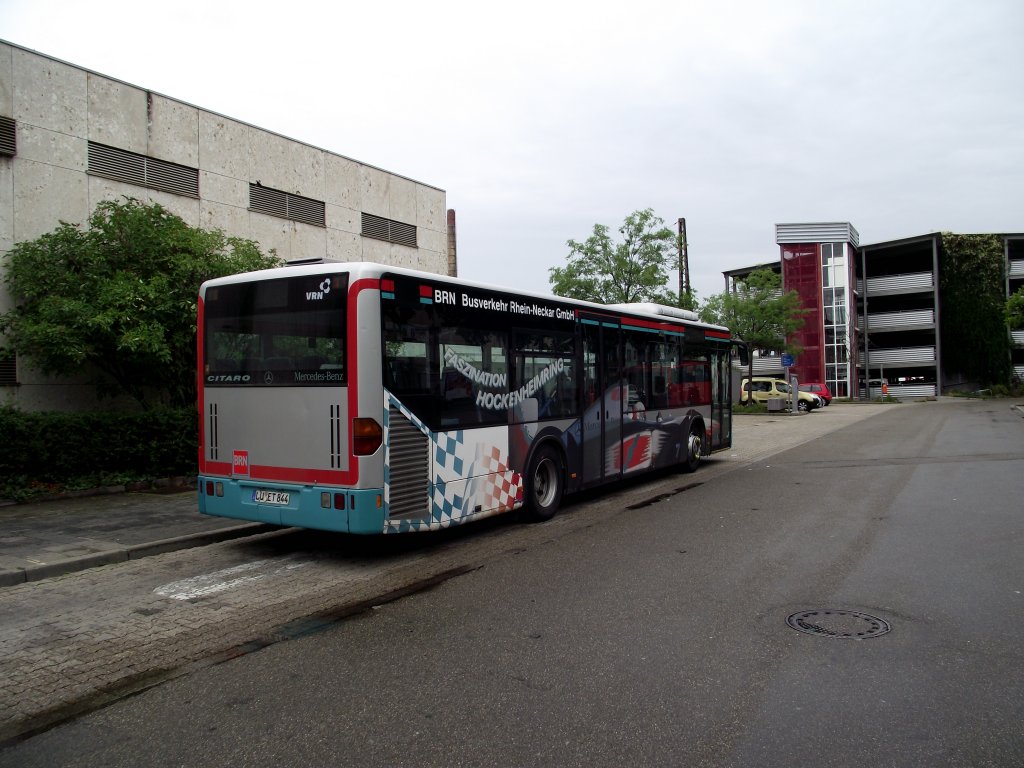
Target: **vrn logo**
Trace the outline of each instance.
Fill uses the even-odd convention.
[[[306,292],[306,296],[307,300],[322,300],[330,291],[331,283],[329,278],[325,278],[318,286],[319,290],[309,291]]]

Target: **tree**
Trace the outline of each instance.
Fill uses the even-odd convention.
[[[964,234],[943,233],[940,257],[940,281],[939,292],[941,303],[940,330],[942,342],[942,366],[951,379],[954,374],[978,383],[979,388],[1010,383],[1012,373],[1010,340],[1006,332],[1005,256],[1002,238],[992,234]]]
[[[797,345],[787,343],[788,337],[803,326],[805,310],[800,308],[799,295],[794,291],[782,293],[781,276],[770,269],[760,269],[752,272],[732,290],[709,297],[700,311],[701,318],[707,322],[716,323],[728,327],[734,335],[744,340],[750,348],[766,352],[787,352],[795,354],[801,351]],[[753,378],[753,359],[751,355],[748,365],[747,379]]]
[[[1011,330],[1017,330],[1024,329],[1024,287],[1017,290],[1006,302],[1006,321]]]
[[[256,242],[227,236],[220,230],[206,231],[191,227],[161,206],[127,198],[98,204],[85,229],[63,222],[57,229],[36,239],[16,244],[9,253],[5,281],[18,305],[0,316],[0,331],[7,334],[2,352],[15,352],[45,373],[64,377],[88,365],[100,374],[95,381],[102,394],[128,394],[147,409],[155,400],[178,407],[194,402],[197,293],[204,279],[279,265],[279,258],[262,254]]]
[[[650,208],[628,214],[619,230],[623,242],[613,243],[608,227],[595,223],[592,235],[582,242],[568,240],[570,250],[565,267],[554,267],[549,270],[549,282],[556,295],[608,304],[651,301],[676,306],[693,306],[693,294],[682,298],[666,287],[668,272],[673,265],[676,236]]]

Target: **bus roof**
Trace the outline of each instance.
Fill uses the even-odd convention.
[[[344,272],[358,278],[374,279],[386,274],[393,274],[430,281],[451,283],[481,290],[490,290],[549,301],[556,301],[597,312],[619,312],[662,321],[684,322],[693,325],[728,332],[726,327],[701,321],[695,312],[688,310],[649,302],[633,303],[605,304],[529,291],[515,290],[493,284],[477,282],[430,272],[372,262],[346,262],[323,259],[313,261],[304,259],[290,262],[285,266],[215,278],[204,282],[200,288],[200,295],[205,297],[205,292],[208,287],[307,275],[334,274]]]

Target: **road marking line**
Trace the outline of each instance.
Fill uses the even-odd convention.
[[[156,588],[154,592],[160,596],[183,601],[211,595],[263,580],[269,577],[307,566],[309,562],[295,562],[295,557],[291,556],[282,560],[263,560],[246,563],[209,573],[169,583]],[[265,568],[273,568],[265,572],[251,573]]]

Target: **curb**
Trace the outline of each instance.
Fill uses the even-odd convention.
[[[14,586],[101,566],[133,560],[188,548],[203,546],[243,537],[283,530],[280,526],[257,523],[250,523],[217,530],[185,535],[61,560],[55,562],[10,569],[0,569],[0,587]]]

